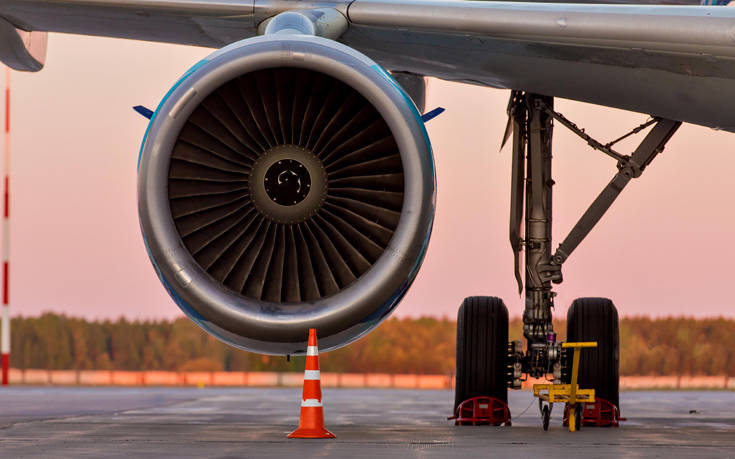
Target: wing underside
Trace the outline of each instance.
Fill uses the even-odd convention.
[[[609,106],[735,131],[735,118],[731,108],[735,103],[735,8],[683,6],[599,5],[480,2],[426,2],[420,7],[414,2],[395,3],[384,0],[356,0],[348,10],[351,27],[342,40],[374,58],[389,68],[493,87],[518,89]]]
[[[350,28],[339,40],[361,51],[390,69],[487,86],[524,90],[646,113],[735,132],[735,118],[731,107],[735,106],[735,8],[712,6],[615,5],[470,1],[462,0],[359,0],[329,4],[349,18]],[[0,5],[0,16],[21,30],[85,34],[218,47],[255,35],[259,22],[282,11],[326,6],[324,2],[239,0],[5,0]]]

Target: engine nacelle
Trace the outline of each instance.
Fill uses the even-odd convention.
[[[279,36],[250,38],[218,50],[191,69],[164,98],[151,120],[139,161],[139,211],[141,227],[151,259],[164,286],[183,311],[207,332],[237,347],[266,354],[304,354],[308,328],[317,328],[321,348],[331,349],[348,344],[376,326],[392,312],[416,276],[427,247],[433,221],[435,181],[431,149],[420,115],[407,95],[385,70],[363,55],[339,43],[319,37]]]

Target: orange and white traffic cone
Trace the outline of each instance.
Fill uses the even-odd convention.
[[[315,329],[309,329],[309,334],[304,379],[303,391],[300,415],[299,428],[288,435],[287,438],[335,438],[337,437],[325,428],[320,377],[316,331]]]

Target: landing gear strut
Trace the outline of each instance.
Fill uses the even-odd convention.
[[[551,285],[563,282],[562,265],[597,223],[631,179],[639,177],[679,127],[681,122],[656,118],[632,130],[637,132],[653,124],[652,128],[632,155],[622,155],[611,148],[630,133],[606,145],[596,141],[562,115],[553,110],[553,98],[514,91],[509,106],[509,121],[513,136],[512,181],[510,227],[510,242],[514,252],[516,277],[521,292],[523,288],[520,272],[520,252],[525,247],[525,285],[524,336],[527,342],[526,355],[522,358],[523,372],[533,377],[542,377],[551,374],[556,381],[562,377],[562,358],[561,343],[557,342],[552,322],[555,294]],[[618,171],[611,181],[593,202],[555,252],[551,254],[552,190],[554,183],[551,176],[553,119],[586,140],[590,146],[616,159]],[[520,223],[525,215],[525,239],[520,237]],[[518,388],[521,380],[513,380],[510,387]],[[525,214],[523,204],[523,192],[525,191]]]
[[[567,359],[551,323],[555,294],[551,285],[563,282],[562,265],[597,223],[631,179],[639,177],[680,126],[680,122],[655,117],[614,141],[604,144],[594,139],[554,109],[554,98],[513,90],[508,108],[509,118],[503,144],[512,137],[512,168],[509,236],[514,255],[515,275],[520,293],[525,293],[525,307],[523,315],[523,333],[526,341],[525,352],[521,342],[509,343],[506,367],[494,369],[505,373],[509,388],[520,388],[524,376],[550,379],[556,384],[562,383],[567,370]],[[592,203],[553,254],[551,248],[552,220],[552,141],[554,120],[569,129],[588,143],[593,148],[615,159],[618,171],[610,182]],[[588,338],[603,343],[596,351],[604,355],[618,355],[617,312],[608,299],[589,299],[595,304],[606,304],[604,314],[614,317],[614,326],[589,331],[600,335]],[[608,379],[615,378],[615,383],[588,376],[588,383],[606,391],[608,401],[617,406],[617,361],[604,356],[604,361],[616,367],[603,376]],[[613,148],[617,142],[652,125],[653,126],[632,155],[622,155]],[[604,313],[598,311],[596,306],[579,306],[576,313],[586,309],[585,317]],[[466,380],[473,376],[457,371],[457,387],[467,387]],[[545,427],[552,407],[541,405],[541,409]],[[584,324],[575,322],[571,331],[577,336],[586,335],[580,329]],[[488,395],[466,391],[456,395],[461,398]],[[522,277],[520,254],[525,249],[525,269]],[[458,347],[458,364],[470,358],[461,354]],[[465,347],[461,353],[476,351]],[[524,222],[524,235],[520,232]]]
[[[551,286],[552,277],[548,268],[551,261],[552,189],[554,183],[551,177],[553,118],[541,107],[553,107],[553,98],[515,93],[511,106],[511,114],[513,133],[513,164],[510,235],[515,258],[516,276],[519,283],[519,292],[523,289],[519,268],[520,251],[525,247],[525,308],[523,316],[523,332],[527,342],[526,355],[522,362],[523,372],[533,377],[540,377],[555,371],[561,377],[561,349],[553,329],[551,312],[554,306],[554,293]],[[525,187],[525,239],[520,239],[520,225],[524,208],[522,201]],[[520,387],[520,380],[513,380],[512,387]]]

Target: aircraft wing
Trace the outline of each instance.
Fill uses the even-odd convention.
[[[716,6],[673,6],[500,2],[453,0],[364,0],[329,2],[286,0],[2,0],[0,16],[18,29],[105,36],[218,47],[256,34],[258,23],[285,10],[332,6],[347,17],[351,25],[340,41],[361,51],[389,69],[494,87],[517,89],[605,105],[735,131],[735,8]]]
[[[352,26],[342,39],[391,70],[406,71],[452,80],[503,88],[520,89],[541,94],[584,101],[727,130],[735,131],[735,116],[732,109],[735,104],[735,8],[715,6],[609,5],[457,1],[425,1],[357,0],[347,9]]]
[[[43,31],[122,38],[202,46],[217,48],[255,34],[254,13],[254,0],[3,0],[0,4],[0,16],[20,29],[27,31]]]

